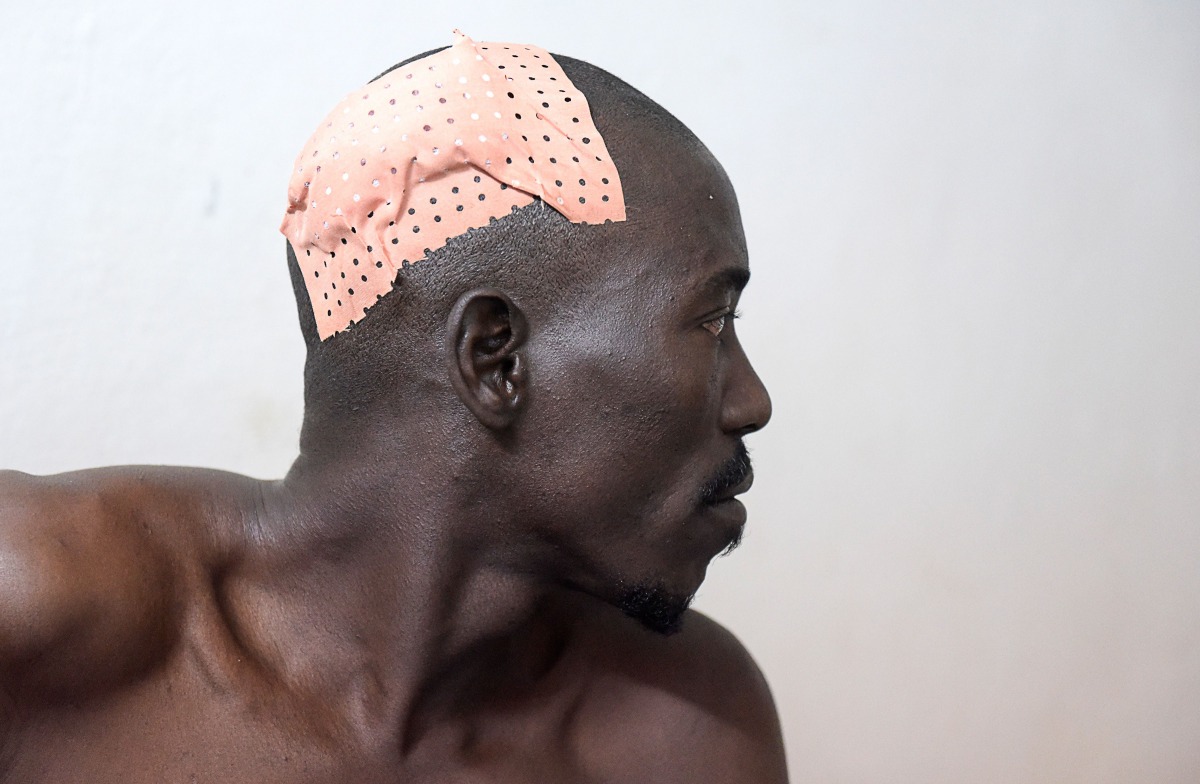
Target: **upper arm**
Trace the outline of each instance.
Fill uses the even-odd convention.
[[[162,558],[130,517],[106,505],[103,495],[86,483],[33,477],[15,472],[0,472],[0,685],[14,695],[65,693],[75,695],[106,684],[144,666],[144,658],[159,651],[170,631],[167,622],[170,580]]]

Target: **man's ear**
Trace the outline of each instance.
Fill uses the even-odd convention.
[[[523,402],[526,385],[525,366],[520,351],[527,338],[527,325],[523,312],[502,292],[495,289],[477,289],[461,296],[450,313],[446,334],[450,378],[456,392],[464,403],[485,426],[497,430],[505,429],[514,422]]]

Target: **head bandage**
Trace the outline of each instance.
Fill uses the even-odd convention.
[[[289,205],[281,229],[290,242],[302,270],[322,341],[361,319],[368,308],[391,290],[399,269],[444,246],[451,239],[540,199],[576,224],[625,220],[621,182],[585,100],[546,49],[520,44],[477,43],[458,32],[458,41],[447,49],[395,69],[346,97],[325,119],[297,158],[288,193]]]

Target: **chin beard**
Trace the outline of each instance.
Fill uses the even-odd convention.
[[[648,629],[664,636],[672,635],[680,630],[684,614],[694,598],[694,594],[682,595],[670,593],[662,583],[650,585],[640,585],[625,589],[622,593],[617,605],[625,614],[635,619]]]

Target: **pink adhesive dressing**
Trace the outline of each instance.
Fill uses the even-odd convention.
[[[288,191],[289,205],[281,229],[297,253],[322,341],[358,321],[375,302],[391,290],[399,269],[444,246],[450,239],[501,218],[539,198],[573,222],[595,224],[626,219],[619,175],[593,122],[587,101],[546,49],[522,44],[478,43],[456,31],[459,40],[449,48],[396,69],[348,96],[329,114],[298,156]]]

